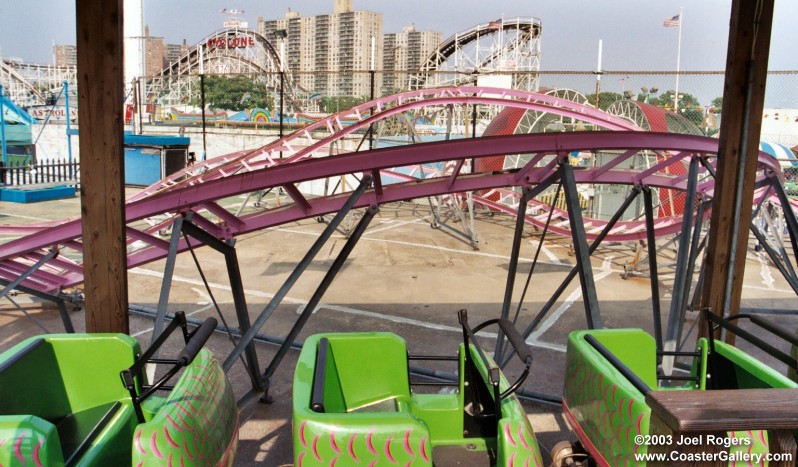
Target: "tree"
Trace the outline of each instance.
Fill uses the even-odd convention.
[[[675,90],[668,90],[660,95],[651,99],[650,102],[656,105],[672,111],[674,108],[674,98]],[[680,92],[679,105],[678,104],[679,109],[694,109],[701,110],[702,106],[696,97],[691,94],[683,92]]]
[[[721,96],[712,100],[711,105],[710,112],[717,114],[720,114],[722,111],[722,107],[723,97]]]
[[[656,99],[656,95],[659,91],[659,89],[655,87],[641,87],[641,93],[636,94],[636,100],[648,104],[653,104],[654,99]]]
[[[352,108],[369,100],[369,98],[364,96],[360,97],[348,96],[334,96],[332,97],[326,97],[322,98],[321,105],[325,112],[330,113],[335,113]]]
[[[699,127],[704,123],[704,116],[703,107],[695,96],[689,93],[679,92],[680,97],[678,104],[679,115],[680,114],[695,125]],[[653,104],[664,108],[670,111],[674,111],[674,90],[669,90],[652,100]]]
[[[220,75],[210,75],[204,77],[205,103],[208,108],[239,111],[246,109],[259,108],[272,109],[274,101],[268,88],[265,83],[247,76],[239,75],[226,76]],[[201,107],[201,96],[191,99],[194,106]]]

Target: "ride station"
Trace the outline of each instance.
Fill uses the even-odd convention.
[[[521,20],[481,24],[443,43],[412,81],[417,88],[368,100],[340,112],[317,116],[285,135],[267,143],[158,172],[158,179],[104,214],[119,216],[121,268],[99,268],[124,271],[163,260],[158,307],[151,310],[153,343],[145,350],[127,331],[128,309],[120,315],[96,307],[113,284],[89,285],[105,255],[91,257],[103,232],[84,232],[107,206],[85,206],[84,218],[26,225],[25,234],[0,245],[0,298],[15,289],[56,304],[65,333],[29,337],[0,354],[0,465],[234,465],[242,422],[235,390],[275,405],[273,380],[289,351],[299,348],[291,389],[291,445],[294,465],[524,466],[710,464],[794,465],[798,424],[798,338],[794,332],[739,306],[739,278],[749,233],[797,295],[798,217],[784,187],[783,165],[748,136],[762,95],[751,86],[731,104],[745,103],[742,120],[727,116],[720,139],[697,134],[682,117],[624,101],[615,113],[600,110],[573,90],[541,90],[531,76],[507,88],[443,73],[448,58],[473,50],[481,65],[479,41],[496,34],[510,51],[524,46],[534,61],[540,23]],[[430,228],[444,229],[476,250],[480,244],[474,214],[514,216],[504,297],[491,318],[473,326],[466,308],[457,311],[457,336],[446,355],[410,353],[411,335],[367,329],[314,333],[297,340],[383,205],[406,202],[429,206]],[[317,219],[323,228],[260,313],[250,314],[235,241],[253,233],[308,219]],[[638,244],[636,260],[625,265],[624,280],[646,267],[650,292],[651,324],[644,329],[610,325],[591,260],[603,245],[622,242]],[[563,394],[544,394],[530,389],[536,381],[536,336],[571,282],[578,277],[584,320],[564,338]],[[179,254],[190,254],[221,319],[196,320],[167,310]],[[549,234],[566,238],[571,262],[562,264],[566,277],[536,313],[520,313]],[[281,328],[275,352],[257,352],[264,325],[276,323],[279,307],[322,250],[335,252],[311,298]],[[103,103],[85,101],[80,108],[99,129],[83,133],[85,148],[120,143],[106,167],[81,167],[99,185],[97,169],[124,167],[122,132],[98,119]],[[221,255],[236,322],[226,323],[194,251],[203,245]],[[528,402],[555,404],[572,431],[553,447],[545,450],[527,413]],[[207,59],[218,65],[221,51],[250,47],[267,39],[235,30],[215,35],[213,52],[191,51],[170,69],[176,74]],[[730,38],[755,56],[767,53],[767,42],[746,43],[755,15],[735,1]],[[62,293],[86,282],[87,333],[76,333]],[[674,245],[669,314],[663,317],[658,244]],[[536,230],[535,255],[519,298],[516,285],[529,226]],[[206,345],[216,331],[227,335],[233,350],[214,356]],[[119,38],[103,31],[84,45],[101,57],[104,43]],[[732,82],[746,74],[731,59],[726,78]],[[120,318],[123,330],[103,329],[94,322]],[[92,25],[92,13],[81,12],[78,28]],[[233,387],[230,374],[244,374],[244,388]],[[344,230],[340,248],[331,248],[332,235]],[[599,198],[595,186],[611,187]],[[162,89],[172,99],[178,88]],[[426,141],[424,129],[439,136]]]

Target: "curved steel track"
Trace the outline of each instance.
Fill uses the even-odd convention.
[[[260,57],[250,57],[240,52],[238,47],[219,47],[200,53],[199,48],[195,47],[182,54],[178,60],[172,63],[161,71],[162,76],[182,75],[187,74],[193,69],[199,66],[199,61],[202,60],[207,63],[217,61],[240,60],[244,69],[235,70],[236,72],[263,73],[272,73],[284,70],[279,54],[270,41],[257,32],[243,29],[223,29],[210,34],[202,40],[199,44],[207,44],[209,40],[224,40],[242,37],[252,38],[262,52]]]
[[[598,112],[590,107],[539,94],[516,91],[462,87],[411,92],[380,99],[330,117],[261,148],[211,159],[163,180],[129,199],[126,204],[128,267],[133,267],[166,257],[170,244],[157,233],[170,226],[174,216],[191,214],[194,223],[217,238],[227,240],[253,231],[339,211],[350,192],[311,197],[303,194],[302,184],[344,176],[372,175],[376,184],[358,200],[358,207],[453,193],[496,191],[507,201],[498,203],[480,195],[477,201],[487,206],[514,214],[515,187],[533,186],[548,178],[572,151],[602,152],[604,164],[575,170],[576,183],[638,185],[685,191],[686,176],[669,175],[667,168],[699,157],[705,162],[697,192],[711,199],[714,183],[706,168],[715,165],[719,141],[699,136],[637,131],[630,122]],[[508,135],[434,142],[329,155],[334,142],[402,112],[429,105],[505,105],[538,111],[545,110],[593,122],[613,131]],[[28,235],[0,246],[0,277],[12,281],[28,270],[23,286],[49,293],[83,282],[81,224],[79,219],[25,228]],[[281,205],[239,215],[229,198],[271,188],[282,188],[291,199]],[[469,161],[510,154],[522,154],[527,162],[517,168],[489,172],[463,173],[462,167]],[[645,234],[643,221],[618,223],[607,240],[641,239]],[[781,172],[777,161],[760,153],[758,180],[769,178],[778,182]],[[644,169],[628,169],[624,163],[642,152],[657,153],[659,163]],[[436,175],[407,176],[424,164],[449,163],[455,169]],[[675,233],[682,219],[665,218],[657,221],[657,234]],[[545,215],[534,211],[542,207],[533,205],[526,215],[528,222],[543,223]],[[596,234],[606,223],[585,219],[588,236]],[[549,228],[568,235],[567,222],[554,222]],[[30,273],[31,266],[41,260],[44,265]],[[346,126],[341,121],[354,118],[355,124]],[[45,259],[54,248],[59,252],[53,258]],[[766,190],[758,190],[756,197],[768,196]],[[177,249],[187,249],[184,239]],[[554,213],[566,221],[563,211]]]

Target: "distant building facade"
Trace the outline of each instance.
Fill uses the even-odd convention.
[[[74,45],[54,45],[55,66],[60,67],[77,67],[77,47]]]
[[[382,84],[384,93],[394,93],[408,88],[409,73],[418,70],[421,65],[443,40],[443,33],[427,31],[417,31],[415,26],[404,27],[403,32],[385,34],[383,40],[383,70],[385,71]]]
[[[184,40],[182,44],[165,44],[166,54],[166,59],[167,65],[170,63],[177,62],[183,54],[184,54],[188,51],[188,47],[185,40]]]
[[[298,12],[288,11],[284,18],[275,20],[258,19],[258,32],[273,44],[280,54],[284,50],[284,59],[289,70],[294,73],[303,88],[330,96],[345,96],[360,97],[369,96],[371,83],[369,70],[379,70],[382,64],[382,45],[383,19],[381,13],[353,10],[352,0],[334,0],[333,14],[302,18]]]
[[[149,28],[145,26],[145,72],[146,76],[154,76],[158,75],[171,63],[178,61],[182,55],[188,52],[188,47],[184,38],[183,44],[169,44],[165,43],[163,37],[150,36]]]
[[[167,64],[167,49],[163,37],[155,37],[150,35],[149,28],[145,26],[145,69],[145,76],[151,76],[158,75]]]
[[[187,43],[179,44],[166,44],[162,37],[150,36],[148,28],[145,28],[145,76],[153,76],[157,75],[170,63],[178,60],[180,56],[188,51]],[[77,67],[77,47],[73,45],[68,45],[58,44],[54,46],[55,67]]]

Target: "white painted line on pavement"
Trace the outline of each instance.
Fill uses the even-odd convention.
[[[423,219],[413,219],[413,220],[397,222],[393,220],[389,220],[380,224],[385,226],[372,229],[367,229],[361,238],[365,238],[372,234],[381,232],[397,228],[405,225],[417,223],[427,223],[430,221]]]
[[[577,283],[576,287],[569,295],[563,303],[541,323],[535,331],[530,335],[530,339],[537,339],[557,322],[562,315],[569,309],[576,300],[582,297],[581,285]],[[611,269],[612,256],[605,258],[599,273],[594,275],[594,282],[597,282],[610,275],[618,271]]]
[[[408,318],[362,310],[338,305],[320,305],[319,309],[324,308],[344,313],[391,321],[391,322],[419,327],[427,329],[459,333],[462,334],[462,328],[434,323]],[[527,343],[534,346],[562,352],[566,350],[564,346],[543,342],[536,339],[530,339]],[[479,336],[496,339],[497,334],[493,332],[478,332]]]
[[[767,290],[774,290],[775,288],[774,284],[775,282],[770,268],[768,262],[761,251],[756,253],[756,257],[760,265],[760,275],[762,278],[762,282]]]
[[[197,288],[192,287],[192,291],[193,290],[199,294],[202,298],[207,298],[206,305],[191,312],[186,314],[187,317],[194,315],[201,312],[209,309],[213,307],[210,297],[205,291]],[[149,327],[130,336],[136,338],[141,335],[149,333],[153,331],[154,327]]]
[[[545,246],[542,246],[541,250],[546,257],[554,264],[563,264],[557,256],[550,250]],[[532,243],[531,240],[530,243]]]
[[[54,219],[38,217],[22,215],[20,214],[8,214],[0,212],[0,215],[7,217],[13,217],[45,222],[54,220]]]
[[[421,327],[428,329],[448,331],[462,333],[462,328],[449,326],[412,319],[389,315],[337,305],[320,304],[318,308],[325,308],[340,312],[379,319]],[[543,342],[531,337],[527,342],[533,346],[563,352],[565,351],[565,346]],[[163,274],[159,272],[139,268],[129,269],[129,272],[146,276],[162,278]],[[201,281],[182,277],[177,275],[173,275],[173,281],[196,285],[204,285]],[[245,289],[245,294],[266,298],[273,298],[273,294]],[[221,284],[208,282],[210,287],[228,291],[232,290],[229,286]],[[284,301],[305,307],[306,301],[285,297]],[[478,333],[482,336],[496,338],[496,333]],[[191,314],[208,309],[213,305],[209,305],[191,313]],[[136,334],[138,335],[149,332],[153,329],[149,328]]]
[[[364,236],[361,240],[374,241],[430,249],[473,256],[478,256],[505,260],[509,260],[510,256],[463,249],[463,250],[427,244],[394,240],[371,238]],[[309,235],[318,237],[318,234],[314,232],[308,232],[290,229],[279,229],[279,231],[287,232],[297,234]],[[533,258],[518,257],[520,261],[532,262]],[[541,262],[549,264],[562,265],[561,262],[554,263],[538,260]],[[344,238],[342,235],[340,238]]]

